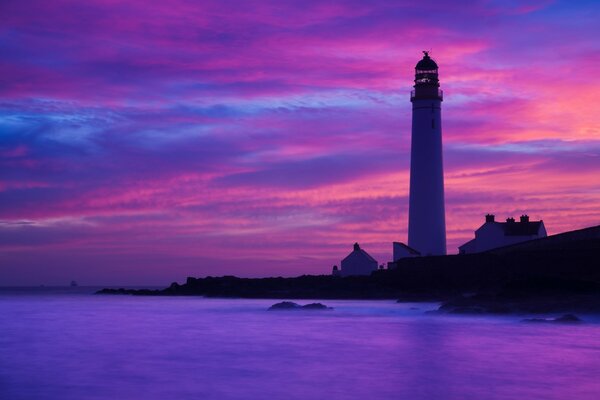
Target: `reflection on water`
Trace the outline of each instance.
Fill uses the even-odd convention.
[[[600,399],[600,322],[573,326],[519,323],[517,318],[472,318],[423,315],[424,311],[435,308],[432,304],[396,304],[390,301],[325,301],[334,311],[266,311],[274,300],[232,300],[189,298],[153,298],[122,296],[91,296],[79,287],[76,292],[36,294],[0,292],[0,399],[13,399],[391,399]]]

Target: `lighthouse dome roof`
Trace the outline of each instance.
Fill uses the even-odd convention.
[[[438,69],[438,66],[433,59],[430,58],[428,52],[424,50],[424,55],[423,59],[419,61],[416,65],[415,69],[418,70],[434,70]]]

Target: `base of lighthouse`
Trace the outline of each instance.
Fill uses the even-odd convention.
[[[417,250],[423,255],[446,255],[446,240],[444,194],[442,145],[440,100],[414,100],[413,105],[413,121],[411,149],[411,168],[410,183],[408,245]]]

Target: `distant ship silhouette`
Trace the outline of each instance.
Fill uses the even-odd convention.
[[[72,280],[70,284],[71,287],[77,287],[78,285],[76,281],[74,280]]]

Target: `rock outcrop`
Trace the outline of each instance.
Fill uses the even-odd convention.
[[[304,305],[300,305],[294,302],[286,301],[282,301],[284,302],[277,303],[271,306],[268,310],[332,310],[333,308],[325,306],[321,303],[312,303]]]
[[[522,322],[533,323],[553,323],[570,324],[574,324],[584,322],[580,318],[572,314],[566,314],[560,317],[554,318],[545,319],[547,318],[531,318],[523,319]]]

